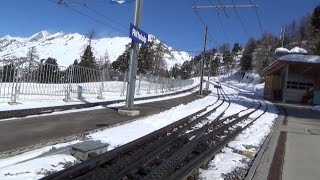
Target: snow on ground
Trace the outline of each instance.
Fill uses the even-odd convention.
[[[109,143],[109,150],[134,140],[156,130],[187,116],[199,110],[217,100],[217,95],[213,93],[205,98],[197,100],[185,105],[180,105],[171,109],[152,116],[145,117],[129,123],[124,124],[114,127],[105,129],[105,130],[94,133],[88,135],[87,138],[91,140],[99,140],[103,142]],[[53,148],[65,147],[67,145],[76,143],[75,141],[67,143],[59,144],[24,153],[16,156],[7,158],[0,160],[0,179],[9,177],[19,179],[37,179],[44,176],[46,171],[56,171],[61,170],[61,165],[57,166],[58,159],[60,158],[60,163],[70,162],[75,161],[71,155],[64,155],[63,158],[54,156],[45,157],[49,160],[47,164],[42,164],[40,169],[35,165],[34,169],[29,170],[28,166],[23,166],[26,162],[30,166],[39,162],[37,157]],[[51,157],[53,161],[49,161]]]
[[[200,169],[200,179],[223,179],[224,175],[230,173],[238,168],[246,168],[248,162],[250,158],[241,154],[237,153],[238,152],[249,151],[255,153],[258,151],[261,145],[264,141],[266,137],[270,132],[272,128],[274,121],[278,116],[278,113],[276,109],[270,102],[265,102],[268,103],[268,111],[263,115],[249,127],[239,135],[235,139],[229,143],[227,147],[223,148],[221,153],[217,154],[214,158],[209,164],[208,169]],[[234,87],[230,88],[227,86],[222,85],[225,90],[228,91],[228,94],[236,94],[241,90],[241,86],[230,83]],[[263,110],[258,110],[249,117],[253,118],[259,116]],[[245,126],[249,121],[242,122],[242,126]],[[234,95],[232,99],[238,97]],[[230,108],[233,109],[233,106]]]
[[[218,97],[215,90],[211,94],[203,98],[189,103],[185,105],[180,105],[169,110],[124,124],[115,127],[107,128],[101,131],[90,134],[86,136],[89,140],[98,140],[105,143],[109,143],[109,150],[127,143],[154,131],[163,127],[191,114],[216,101]],[[223,174],[229,173],[236,168],[245,166],[246,157],[233,151],[246,149],[249,145],[255,147],[250,149],[257,152],[258,148],[254,149],[261,144],[271,129],[274,120],[277,116],[275,108],[270,105],[268,112],[266,113],[250,127],[239,135],[235,140],[229,143],[228,147],[224,148],[221,154],[220,152],[209,165],[209,169],[205,170],[201,169],[201,178],[206,179],[221,179]],[[0,179],[5,179],[9,178],[16,179],[36,179],[45,176],[46,172],[61,170],[66,162],[74,162],[75,160],[71,155],[63,155],[59,156],[55,155],[50,156],[40,159],[36,157],[43,153],[47,152],[53,147],[52,146],[29,152],[16,156],[0,160]],[[223,85],[225,92],[229,95],[231,102],[230,108],[225,112],[224,116],[228,116],[233,114],[237,111],[244,110],[248,108],[255,108],[251,105],[252,101],[246,94],[239,93],[240,85],[234,85],[231,80],[229,87]],[[214,120],[218,114],[222,112],[227,105],[225,102],[217,111],[207,118],[210,120]],[[252,117],[258,116],[261,111],[252,114]],[[243,92],[253,92],[244,89]],[[123,105],[121,104],[116,104],[112,106]],[[31,170],[29,166],[34,166]],[[214,87],[210,86],[211,90]],[[38,164],[40,160],[42,163]],[[25,160],[33,159],[29,161]]]
[[[16,180],[23,179],[39,179],[49,172],[63,170],[69,163],[73,163],[77,161],[73,156],[63,154],[59,154],[43,157],[39,157],[43,154],[53,149],[57,149],[81,142],[77,140],[75,141],[67,142],[45,147],[18,155],[10,157],[4,159],[0,159],[0,179],[18,179]]]
[[[202,99],[196,100],[186,105],[182,104],[176,107],[174,107],[169,110],[160,113],[155,115],[144,118],[112,128],[107,129],[103,131],[97,132],[87,136],[92,140],[99,140],[106,143],[110,144],[110,147],[113,148],[134,140],[161,128],[189,115],[198,111],[204,107],[209,105],[217,99],[217,96],[212,95]]]
[[[241,93],[245,93],[250,94],[261,97],[263,96],[264,83],[262,83],[259,75],[252,73],[246,73],[242,78],[242,75],[240,73],[236,72],[232,72],[231,75],[222,75],[219,77],[212,78],[216,81],[219,81],[225,85],[231,87],[235,88]]]
[[[245,156],[235,153],[232,152],[232,149],[228,148],[223,148],[221,153],[217,154],[215,158],[209,163],[209,168],[206,170],[200,169],[200,179],[202,179],[223,180],[221,174],[228,172],[230,172],[237,167],[245,167],[245,164],[240,161],[245,158]]]
[[[315,106],[314,105],[313,110],[318,111],[320,112],[320,106]]]
[[[77,161],[77,159],[72,156],[68,155],[60,154],[56,154],[58,155],[54,155],[45,157],[38,158],[31,161],[28,161],[21,163],[15,165],[14,168],[10,167],[2,168],[0,170],[0,179],[12,180],[17,179],[17,180],[26,179],[39,179],[43,177],[45,173],[46,174],[57,171],[63,170],[69,163],[73,163]]]

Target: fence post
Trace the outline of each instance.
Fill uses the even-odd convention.
[[[71,101],[71,97],[72,83],[71,85],[72,81],[73,75],[74,66],[72,65],[70,69],[69,67],[68,80],[68,87],[66,89],[66,94],[64,99],[62,99],[66,102],[70,102]]]
[[[127,71],[125,71],[123,81],[123,86],[122,91],[120,95],[120,96],[124,96],[124,94],[126,86],[127,75]]]
[[[17,71],[14,63],[13,66],[13,77],[12,81],[13,79],[12,85],[11,96],[11,100],[10,104],[17,104],[17,95],[18,93],[16,81],[17,81],[16,78],[17,80],[16,73],[17,75],[16,71]]]
[[[155,93],[158,93],[158,88],[159,80],[159,76],[156,76],[154,77],[155,87],[156,85],[155,89]]]
[[[99,99],[104,99],[103,95],[104,87],[105,72],[105,69],[102,69],[100,76],[101,74],[100,78],[101,82],[100,92],[99,90],[99,95],[96,97]]]
[[[142,73],[140,73],[139,77],[139,81],[137,90],[136,95],[140,95],[141,82],[142,78]]]
[[[152,84],[151,79],[152,75],[150,74],[148,79],[149,81],[149,86],[147,92],[147,94],[151,94],[151,90],[150,92],[151,88],[151,82]]]
[[[162,88],[161,86],[161,93],[164,93],[164,78],[160,78],[162,79],[161,84]]]

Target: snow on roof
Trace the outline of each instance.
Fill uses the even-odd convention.
[[[299,47],[295,47],[291,49],[290,52],[291,53],[301,53],[305,54],[308,52],[304,49]]]
[[[287,61],[300,62],[315,63],[319,63],[320,65],[320,56],[312,55],[293,54],[289,54],[291,55],[286,55],[279,58],[278,60],[281,61]]]
[[[290,51],[286,48],[280,47],[275,49],[275,53],[289,53]]]
[[[308,52],[304,49],[299,47],[295,47],[290,50],[289,50],[286,48],[280,47],[275,49],[275,53],[298,53],[305,54]]]

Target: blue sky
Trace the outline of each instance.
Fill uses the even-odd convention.
[[[123,4],[121,5],[110,4],[110,0],[64,0],[67,2],[74,2],[70,6],[79,12],[94,18],[103,23],[102,24],[76,12],[70,8],[59,6],[52,2],[58,0],[1,0],[0,20],[1,20],[0,36],[8,35],[26,37],[42,30],[47,30],[51,33],[61,31],[68,32],[77,32],[84,34],[94,27],[99,37],[128,36],[129,23],[133,21],[134,7],[134,3]],[[209,0],[144,0],[144,5],[142,23],[142,29],[147,32],[155,35],[160,39],[176,49],[192,51],[201,51],[203,42],[203,27],[192,8],[193,4],[200,5],[211,5]],[[208,49],[226,42],[232,43],[237,42],[245,44],[249,36],[258,37],[261,35],[261,30],[255,13],[253,9],[237,9],[238,13],[242,20],[245,28],[242,27],[238,17],[233,8],[227,10],[228,18],[221,10],[209,9],[205,10],[197,10],[203,20],[209,27],[209,34]],[[320,4],[319,0],[251,0],[260,6],[257,10],[263,29],[279,35],[281,26],[294,20],[298,20],[308,12],[312,12],[315,7]],[[106,16],[108,19],[84,7],[75,2],[85,2],[89,8]],[[237,4],[250,4],[249,0],[233,0]],[[232,0],[219,0],[225,4],[232,4]],[[218,4],[218,0],[211,0],[212,4]],[[217,13],[218,11],[222,23],[220,23]],[[111,22],[110,19],[118,24]]]

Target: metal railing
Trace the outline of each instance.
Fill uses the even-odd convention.
[[[29,61],[25,58],[18,58],[20,59],[8,60],[4,60],[0,61],[0,102],[13,102],[33,100],[46,100],[63,99],[66,101],[70,101],[74,99],[97,98],[114,98],[125,95],[127,81],[126,74],[109,69],[95,69],[73,65],[66,67],[46,63],[42,63],[34,61]],[[155,93],[164,93],[170,91],[174,91],[193,84],[193,80],[186,80],[166,78],[152,75],[138,74],[136,80],[136,94],[141,95]]]

